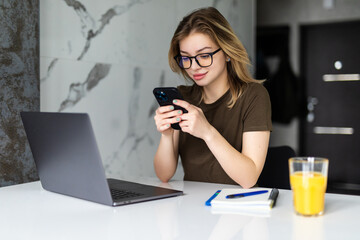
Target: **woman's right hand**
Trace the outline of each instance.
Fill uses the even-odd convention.
[[[174,106],[170,105],[168,106],[162,106],[160,107],[156,110],[154,118],[157,129],[160,133],[167,135],[168,134],[172,134],[174,130],[171,126],[171,124],[176,123],[181,121],[181,116],[183,112],[180,110],[174,110]]]

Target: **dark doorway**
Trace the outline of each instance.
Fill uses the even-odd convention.
[[[256,79],[265,79],[264,85],[267,89],[270,95],[272,111],[272,121],[276,123],[289,124],[294,117],[298,117],[301,111],[300,107],[302,88],[296,75],[293,73],[290,62],[289,40],[290,30],[289,26],[277,26],[273,27],[257,27],[257,37],[256,50],[257,54],[256,63]]]
[[[300,150],[303,155],[321,156],[329,158],[328,192],[355,194],[360,195],[360,81],[360,21],[301,26],[301,71],[305,86],[308,112],[301,125],[301,133]]]

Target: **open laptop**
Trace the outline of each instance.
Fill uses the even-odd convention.
[[[175,190],[141,184],[114,179],[106,179],[105,173],[88,113],[60,113],[38,112],[22,112],[21,115],[22,120],[43,188],[50,191],[95,202],[112,206],[117,206],[182,195],[184,192]]]

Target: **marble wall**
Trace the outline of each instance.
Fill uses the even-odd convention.
[[[0,186],[4,186],[36,180],[38,178],[31,152],[22,125],[19,114],[22,111],[40,111],[39,73],[39,0],[33,0],[26,1],[18,0],[2,0],[0,3]]]
[[[254,21],[255,1],[251,0],[236,1],[222,0],[105,0],[101,1],[81,0],[40,0],[40,87],[41,111],[78,112],[87,112],[90,116],[107,175],[116,178],[129,179],[141,176],[155,176],[153,168],[153,159],[160,136],[156,129],[153,118],[157,104],[152,94],[152,88],[160,86],[175,86],[186,83],[179,76],[174,74],[168,67],[167,54],[170,40],[177,25],[184,15],[197,8],[208,6],[215,6],[224,14],[252,56],[254,51]],[[180,166],[174,178],[181,179],[183,174]]]

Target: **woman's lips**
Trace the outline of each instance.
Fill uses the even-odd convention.
[[[201,74],[194,74],[193,76],[194,80],[200,80],[204,78],[207,73],[203,73]]]

